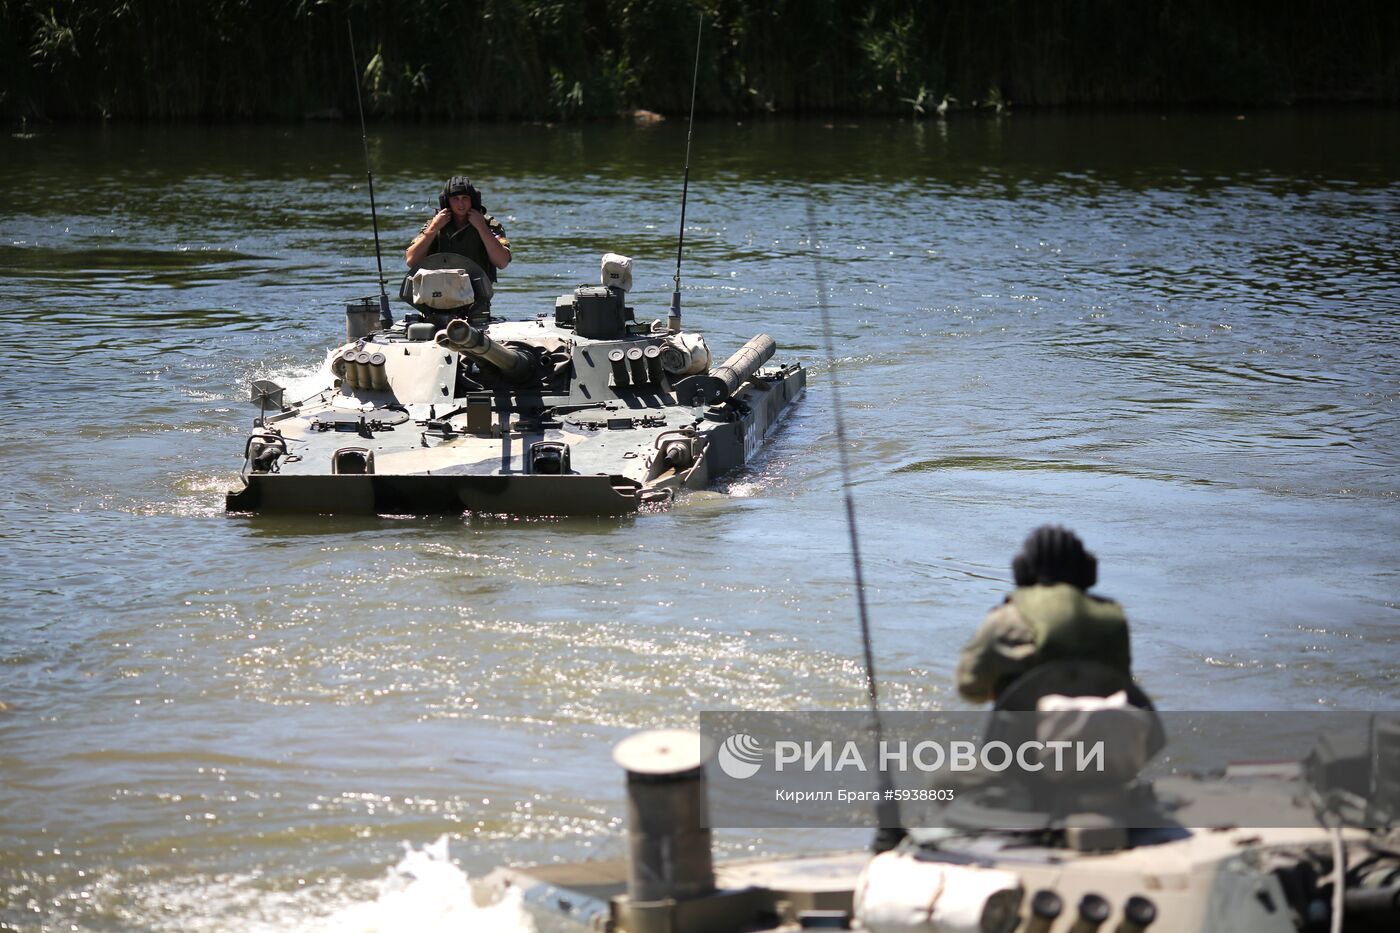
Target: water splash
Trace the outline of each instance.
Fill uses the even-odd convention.
[[[331,370],[331,361],[335,352],[339,350],[338,346],[332,350],[327,350],[324,359],[313,367],[299,367],[289,372],[271,375],[263,378],[270,378],[284,386],[285,398],[288,403],[308,398],[333,385],[334,375]]]
[[[376,900],[342,908],[316,929],[330,933],[430,933],[469,930],[485,933],[535,933],[535,927],[525,910],[519,889],[511,889],[496,903],[485,906],[476,905],[468,876],[451,862],[448,851],[448,837],[444,835],[419,850],[406,843],[404,857],[379,884]]]

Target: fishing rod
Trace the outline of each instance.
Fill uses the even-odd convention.
[[[684,230],[688,190],[688,180],[696,96],[696,91],[698,84],[698,71],[704,17],[701,11],[697,31],[696,50],[688,128],[683,180],[683,192],[678,239],[676,270],[674,278],[675,283],[667,329],[672,333],[679,332],[681,325],[681,267],[683,250]]]
[[[872,722],[874,747],[879,750],[883,743],[883,731],[880,716],[879,697],[857,521],[843,412],[839,386],[838,371],[824,270],[825,265],[817,255],[816,222],[812,198],[806,200],[807,226],[811,237],[825,352],[830,364],[830,385],[839,468],[854,580],[866,680],[867,696]],[[892,781],[886,770],[880,767],[877,771],[880,794],[875,808],[879,829],[873,847],[878,851],[892,847],[902,833],[898,802],[894,798]]]
[[[381,251],[377,221],[377,211],[374,192],[372,167],[367,140],[367,134],[360,87],[360,73],[358,68],[354,45],[352,25],[347,18],[347,30],[349,37],[351,62],[356,91],[356,96],[362,135],[374,234],[375,251],[380,291],[380,315],[383,326],[388,327],[392,325],[393,321],[386,289],[386,280],[383,272]]]

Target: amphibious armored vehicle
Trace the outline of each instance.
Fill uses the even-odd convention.
[[[395,324],[386,320],[388,302],[368,298],[347,307],[347,343],[331,353],[322,384],[303,398],[289,401],[281,387],[263,380],[254,384],[253,399],[264,407],[246,443],[241,488],[226,494],[228,511],[398,514],[432,512],[617,515],[666,504],[682,489],[698,489],[751,458],[805,385],[805,371],[798,363],[773,364],[774,341],[761,333],[716,366],[702,336],[680,330],[678,313],[663,321],[638,320],[627,302],[632,260],[613,254],[604,257],[602,282],[557,298],[553,310],[526,321],[504,321],[491,315],[492,285],[480,268],[464,257],[440,253],[406,281],[401,296],[415,308]]]

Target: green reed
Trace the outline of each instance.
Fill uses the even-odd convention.
[[[706,14],[698,104],[704,113],[868,113],[937,116],[963,109],[1079,105],[1270,105],[1309,101],[1400,101],[1400,5],[1386,0],[1353,0],[1345,4],[1187,0],[781,0],[759,4],[739,0],[168,0],[0,0],[0,114],[9,119],[295,119],[353,114],[354,100],[344,23],[352,22],[362,56],[358,65],[371,115],[404,119],[439,117],[565,120],[596,118],[641,108],[677,115],[687,107],[696,17]]]

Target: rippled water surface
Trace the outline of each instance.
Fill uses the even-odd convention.
[[[1400,132],[1393,112],[1195,116],[1017,116],[938,123],[709,123],[696,126],[684,291],[687,319],[722,354],[761,330],[811,369],[810,390],[755,464],[664,513],[619,520],[229,518],[221,512],[254,411],[245,401],[249,379],[309,375],[343,333],[342,304],[374,290],[375,271],[358,131],[348,127],[51,129],[0,139],[0,397],[7,413],[0,551],[0,923],[25,929],[214,929],[304,926],[375,900],[402,849],[448,834],[453,858],[472,876],[500,863],[622,854],[621,781],[609,748],[631,729],[692,723],[703,708],[856,708],[864,699],[829,388],[842,386],[884,700],[904,709],[957,706],[950,678],[960,643],[1007,587],[1009,558],[1028,529],[1047,520],[1073,525],[1101,558],[1101,589],[1127,606],[1141,681],[1166,708],[1396,708],[1400,695]],[[605,250],[636,257],[638,316],[664,316],[671,290],[684,126],[385,128],[370,133],[387,268],[400,272],[402,251],[449,173],[471,173],[514,241],[496,310],[529,317],[595,273]],[[805,846],[802,833],[721,836],[724,854]],[[814,263],[829,284],[839,360],[824,358]]]

